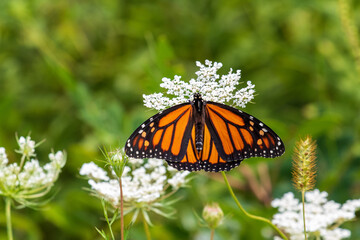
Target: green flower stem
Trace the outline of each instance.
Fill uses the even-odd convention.
[[[124,222],[123,205],[123,197],[122,182],[121,177],[119,177],[120,193],[120,209],[121,221],[120,219],[121,223],[121,240],[124,240]]]
[[[112,238],[110,239],[114,240],[115,240],[115,239],[112,229],[111,224],[112,226],[112,220],[110,224],[110,222],[108,216],[106,204],[104,199],[101,200],[101,201],[103,209],[105,219],[108,225],[110,233]]]
[[[305,193],[305,190],[303,190],[302,193],[302,200],[303,214],[304,230],[304,236],[305,238],[303,239],[307,240],[306,228],[305,217],[305,201],[304,197]]]
[[[19,173],[21,171],[25,161],[26,156],[24,153],[21,158],[20,164],[19,167]]]
[[[7,224],[7,230],[8,240],[13,240],[12,228],[11,217],[11,200],[8,196],[5,201],[6,220]]]
[[[147,222],[145,218],[143,218],[144,228],[146,236],[146,238],[147,240],[151,240],[151,237],[149,227]]]
[[[278,228],[269,220],[265,218],[259,216],[253,215],[247,212],[246,211],[242,206],[236,197],[230,185],[226,176],[225,172],[221,171],[222,174],[225,182],[231,195],[239,208],[242,212],[244,214],[248,217],[254,219],[254,220],[258,220],[269,224],[273,228],[274,228],[283,239],[288,240],[288,239],[282,231]]]
[[[213,240],[214,238],[215,229],[211,229],[211,231],[210,240]]]

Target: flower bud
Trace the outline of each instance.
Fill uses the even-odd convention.
[[[224,216],[224,214],[218,203],[210,203],[205,206],[203,210],[202,216],[205,221],[208,225],[209,228],[214,229],[220,224]]]
[[[122,149],[116,149],[115,151],[111,151],[108,153],[106,153],[107,157],[108,164],[111,166],[111,170],[112,169],[114,174],[119,178],[123,175],[124,169],[128,161],[128,158],[125,153],[124,155],[124,150]]]
[[[18,144],[20,149],[16,151],[19,153],[26,156],[27,157],[32,157],[36,156],[35,153],[35,148],[36,146],[35,141],[31,140],[31,137],[29,136],[25,137],[21,136],[18,140]]]

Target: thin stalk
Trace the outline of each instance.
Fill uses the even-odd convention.
[[[18,173],[21,171],[25,161],[26,156],[24,153],[21,158],[20,164],[19,167],[19,172]]]
[[[210,240],[213,240],[214,238],[215,229],[211,229],[211,231]]]
[[[41,192],[38,191],[41,191],[46,188],[41,187],[37,189],[36,190],[40,193],[35,194],[35,191],[33,190],[27,190],[21,191],[27,193],[25,194],[17,194],[18,199],[19,198],[28,199],[32,199],[39,198],[44,196],[48,193],[50,192],[51,188],[50,184],[45,191]]]
[[[6,204],[5,208],[6,214],[7,230],[8,240],[13,240],[12,228],[11,217],[11,200],[8,196],[5,201],[5,206]]]
[[[302,200],[303,214],[304,230],[304,234],[305,240],[307,240],[306,228],[305,215],[305,200],[304,198],[305,192],[303,189],[302,194]]]
[[[144,228],[146,236],[146,238],[147,240],[151,240],[151,237],[149,227],[147,222],[145,218],[143,217]]]
[[[19,176],[20,172],[21,171],[25,161],[26,156],[27,155],[23,154],[22,155],[18,171],[17,170],[16,176],[17,180],[19,180]]]
[[[288,239],[282,231],[278,228],[269,220],[265,218],[259,216],[253,215],[247,212],[246,211],[242,206],[236,197],[227,179],[225,172],[222,171],[221,173],[222,173],[224,180],[231,195],[234,200],[239,208],[242,212],[244,214],[248,217],[253,219],[256,220],[264,222],[270,224],[273,229],[277,231],[277,232],[283,239],[288,240]]]
[[[124,222],[123,205],[123,197],[122,182],[121,177],[119,177],[120,193],[120,209],[121,221],[120,219],[121,223],[121,240],[124,240]]]
[[[106,204],[104,199],[103,198],[101,202],[102,204],[104,215],[104,216],[108,225],[110,233],[112,238],[110,239],[114,240],[115,240],[115,239],[112,229],[112,221],[110,222],[108,217]]]

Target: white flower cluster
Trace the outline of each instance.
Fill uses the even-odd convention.
[[[348,229],[337,228],[344,222],[355,218],[355,212],[360,209],[360,199],[356,200],[349,200],[342,205],[331,200],[327,200],[328,192],[320,192],[317,188],[313,191],[305,192],[305,215],[306,229],[309,236],[317,234],[317,236],[321,236],[323,240],[338,240],[350,237],[351,233]],[[271,202],[272,206],[278,208],[279,212],[273,216],[272,222],[289,234],[291,240],[303,240],[304,238],[303,229],[304,231],[303,225],[302,204],[299,200],[295,198],[293,192],[285,193],[281,199],[276,199]],[[277,237],[276,239],[281,239]]]
[[[121,180],[122,180],[123,198],[125,203],[145,204],[149,204],[158,200],[166,194],[166,191],[170,184],[174,192],[180,187],[185,185],[186,181],[185,177],[190,173],[188,172],[178,172],[169,166],[165,168],[164,161],[156,159],[150,159],[146,160],[142,159],[129,159],[128,166],[125,167]],[[80,174],[89,178],[88,182],[94,192],[103,198],[115,208],[119,207],[120,199],[120,188],[118,179],[108,177],[107,173],[103,168],[98,167],[95,163],[91,162],[83,164],[80,170]]]
[[[153,108],[157,110],[161,110],[191,100],[195,93],[200,93],[205,101],[212,101],[220,103],[227,103],[244,108],[248,102],[250,102],[254,97],[255,90],[254,89],[255,86],[249,80],[246,87],[236,91],[237,86],[241,77],[241,71],[237,70],[235,73],[231,68],[227,75],[218,76],[217,71],[222,67],[222,63],[213,62],[206,60],[204,65],[199,62],[195,64],[201,69],[196,72],[197,79],[192,79],[187,83],[181,80],[181,76],[174,76],[173,80],[166,78],[162,79],[163,83],[160,84],[161,87],[167,89],[167,94],[176,97],[170,98],[161,93],[156,93],[148,95],[143,95],[144,101],[144,105],[149,108]]]
[[[59,151],[56,153],[50,153],[49,156],[50,162],[41,167],[38,160],[33,157],[36,157],[35,150],[35,142],[29,137],[20,137],[18,140],[19,150],[15,150],[22,155],[20,166],[16,162],[8,165],[8,160],[5,152],[5,148],[0,147],[0,195],[13,197],[16,201],[17,196],[25,197],[25,194],[28,198],[32,193],[37,194],[41,191],[53,185],[53,184],[57,179],[62,167],[66,164],[66,157],[63,151]]]

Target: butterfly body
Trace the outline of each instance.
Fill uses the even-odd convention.
[[[130,157],[139,158],[156,158],[165,159],[169,165],[181,170],[196,171],[200,170],[211,171],[227,171],[239,165],[243,159],[253,157],[268,157],[272,158],[282,155],[285,150],[284,146],[280,138],[268,127],[263,123],[254,117],[242,111],[226,105],[209,101],[204,101],[200,94],[196,93],[192,101],[174,106],[158,113],[144,122],[129,138],[126,143],[125,150],[126,154]]]
[[[205,118],[205,113],[204,102],[202,99],[200,94],[194,94],[194,99],[192,103],[193,111],[193,117],[195,124],[195,143],[196,149],[198,152],[202,151],[203,145],[204,128]]]

